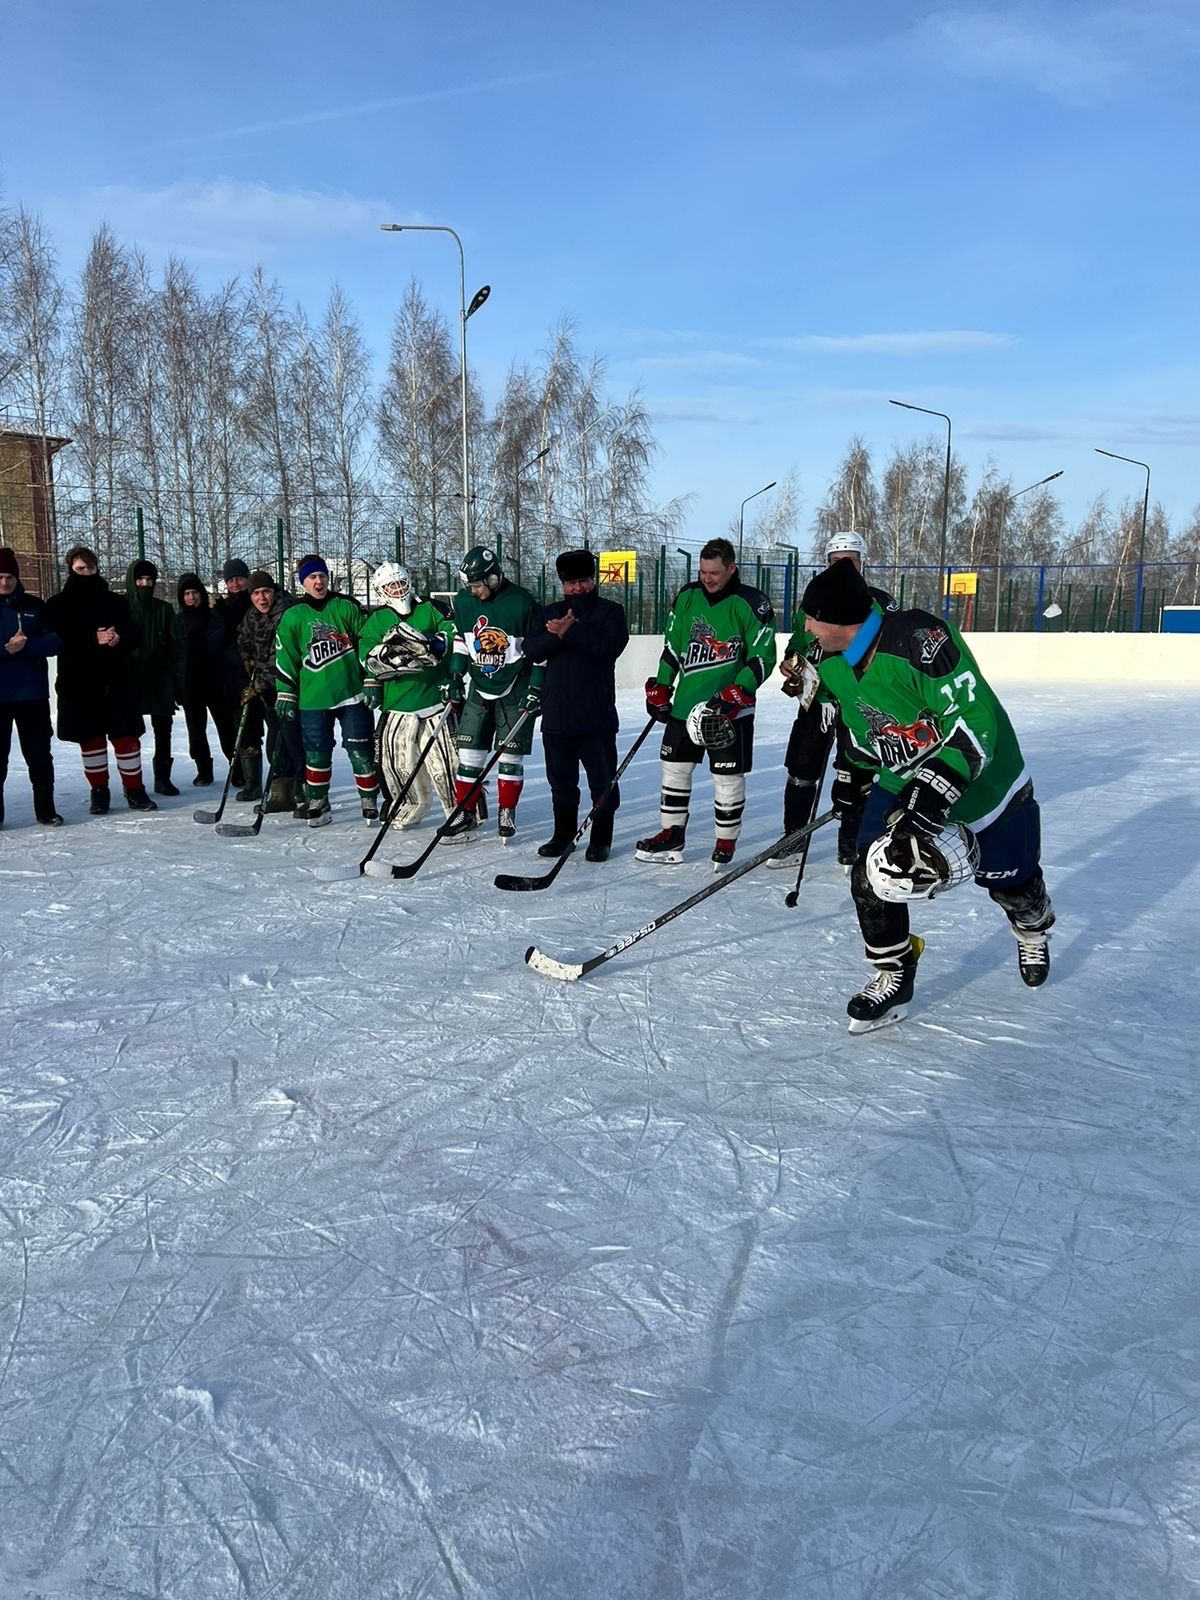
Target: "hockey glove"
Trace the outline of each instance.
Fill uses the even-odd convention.
[[[278,694],[276,702],[276,713],[280,723],[289,723],[296,720],[298,712],[297,697],[293,692],[283,691]]]
[[[707,702],[707,709],[732,718],[747,710],[753,711],[756,703],[754,695],[735,684],[727,687]]]
[[[425,636],[430,653],[435,660],[441,660],[447,650],[447,640],[443,634],[436,632]]]
[[[523,710],[536,716],[541,712],[541,692],[539,688],[530,687],[523,703]]]
[[[656,679],[647,679],[645,686],[645,703],[648,716],[654,720],[665,723],[670,718],[670,704],[672,695],[671,686],[659,683]]]
[[[937,835],[945,825],[948,813],[962,796],[965,787],[960,777],[942,761],[935,759],[923,764],[900,793],[898,810],[888,817],[889,828],[894,836],[919,836],[929,840]]]
[[[241,692],[241,704],[245,705],[258,696],[261,688],[257,683],[251,682],[245,686]]]
[[[367,707],[373,711],[377,711],[382,708],[383,694],[382,686],[373,682],[367,682],[363,684],[362,698]]]
[[[847,764],[835,766],[830,798],[832,809],[839,820],[845,820],[858,816],[865,802],[873,782],[873,772]]]
[[[463,678],[457,674],[452,674],[448,681],[445,692],[446,703],[451,707],[452,712],[456,718],[461,716],[466,697],[466,692]]]

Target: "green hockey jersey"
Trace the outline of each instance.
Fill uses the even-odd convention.
[[[429,600],[416,602],[411,613],[401,619],[393,608],[385,605],[373,612],[366,618],[358,643],[359,660],[362,666],[364,682],[375,683],[382,692],[381,710],[389,712],[421,712],[440,704],[445,698],[454,639],[454,622],[445,617]],[[429,635],[439,633],[446,639],[446,650],[440,660],[398,677],[376,680],[366,667],[369,652],[384,640],[399,620],[421,633]]]
[[[967,784],[948,819],[979,829],[995,819],[1027,778],[1021,750],[1006,712],[983,677],[962,636],[953,625],[919,609],[881,614],[877,604],[872,614],[882,618],[877,641],[860,668],[852,667],[841,653],[823,656],[819,668],[822,683],[836,700],[849,737],[848,754],[853,762],[876,769],[881,788],[899,794],[923,759],[935,754]]]
[[[347,597],[330,594],[320,603],[306,595],[281,614],[276,634],[276,676],[278,693],[297,695],[300,711],[333,709],[362,699],[362,678],[357,648],[364,617],[358,605]]]
[[[483,699],[500,699],[515,688],[522,692],[541,685],[545,670],[543,665],[534,666],[522,653],[523,638],[532,628],[540,611],[536,598],[525,589],[504,579],[495,593],[480,602],[464,587],[454,597],[453,614],[455,631],[454,654],[451,670],[461,678],[465,677]]]
[[[698,581],[684,586],[677,595],[668,620],[656,681],[674,688],[669,714],[683,721],[694,706],[710,699],[734,684],[755,695],[775,666],[776,654],[773,607],[766,594],[735,579],[711,597]]]

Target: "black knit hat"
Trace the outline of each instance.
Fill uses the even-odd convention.
[[[583,549],[562,552],[556,559],[556,568],[559,579],[564,582],[594,580],[596,576],[596,563],[594,555],[590,550]]]
[[[158,569],[152,561],[142,559],[135,562],[133,566],[133,578],[135,582],[139,579],[149,577],[156,583],[159,576]]]
[[[251,573],[249,578],[248,589],[252,593],[260,589],[277,589],[278,585],[274,577],[269,573],[260,569]]]
[[[839,625],[856,625],[866,620],[872,610],[872,597],[866,582],[850,560],[837,560],[814,577],[806,587],[802,601],[802,611],[814,620]]]
[[[0,574],[5,574],[19,579],[19,567],[15,551],[9,546],[0,547]]]
[[[226,582],[232,579],[248,579],[250,575],[249,567],[242,559],[232,558],[225,562],[222,571],[222,579]]]

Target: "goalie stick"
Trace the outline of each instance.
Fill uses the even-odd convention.
[[[534,891],[546,888],[553,882],[605,803],[635,755],[656,724],[656,719],[651,717],[618,767],[616,772],[600,799],[593,806],[578,829],[570,845],[561,854],[549,872],[540,876],[527,876],[500,874],[494,880],[494,885],[497,889],[515,891]]]
[[[216,810],[197,809],[193,813],[193,820],[197,823],[209,825],[218,823],[224,811],[231,785],[234,766],[237,760],[249,708],[248,703],[243,706],[235,737],[234,753],[230,760],[229,767],[220,801]]]
[[[467,808],[461,801],[438,828],[430,842],[418,857],[410,863],[399,865],[369,861],[363,865],[365,874],[374,877],[407,880],[416,874],[443,838],[453,831]],[[508,737],[493,754],[475,780],[470,793],[481,794],[483,781],[491,770],[502,758],[517,733],[535,712],[526,709],[509,730]]]
[[[436,718],[431,736],[423,748],[409,776],[385,811],[373,841],[363,858],[356,864],[348,866],[319,865],[312,869],[315,877],[323,881],[351,880],[367,874],[368,869],[387,832],[438,737],[451,709],[448,703]]]
[[[800,829],[783,836],[765,849],[631,934],[625,935],[606,950],[580,963],[563,962],[546,955],[535,946],[529,947],[524,956],[525,964],[545,976],[568,982],[576,981],[738,879],[784,850],[791,850],[822,826],[834,819],[835,814],[831,809]]]

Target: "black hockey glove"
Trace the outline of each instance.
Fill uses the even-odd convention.
[[[888,817],[890,831],[894,837],[920,837],[927,840],[936,836],[946,824],[947,814],[962,796],[965,786],[961,778],[943,762],[934,759],[921,766],[899,795],[899,808]]]
[[[834,776],[830,797],[832,809],[839,820],[848,820],[857,816],[865,802],[872,786],[874,775],[871,771],[846,763],[834,767]]]

